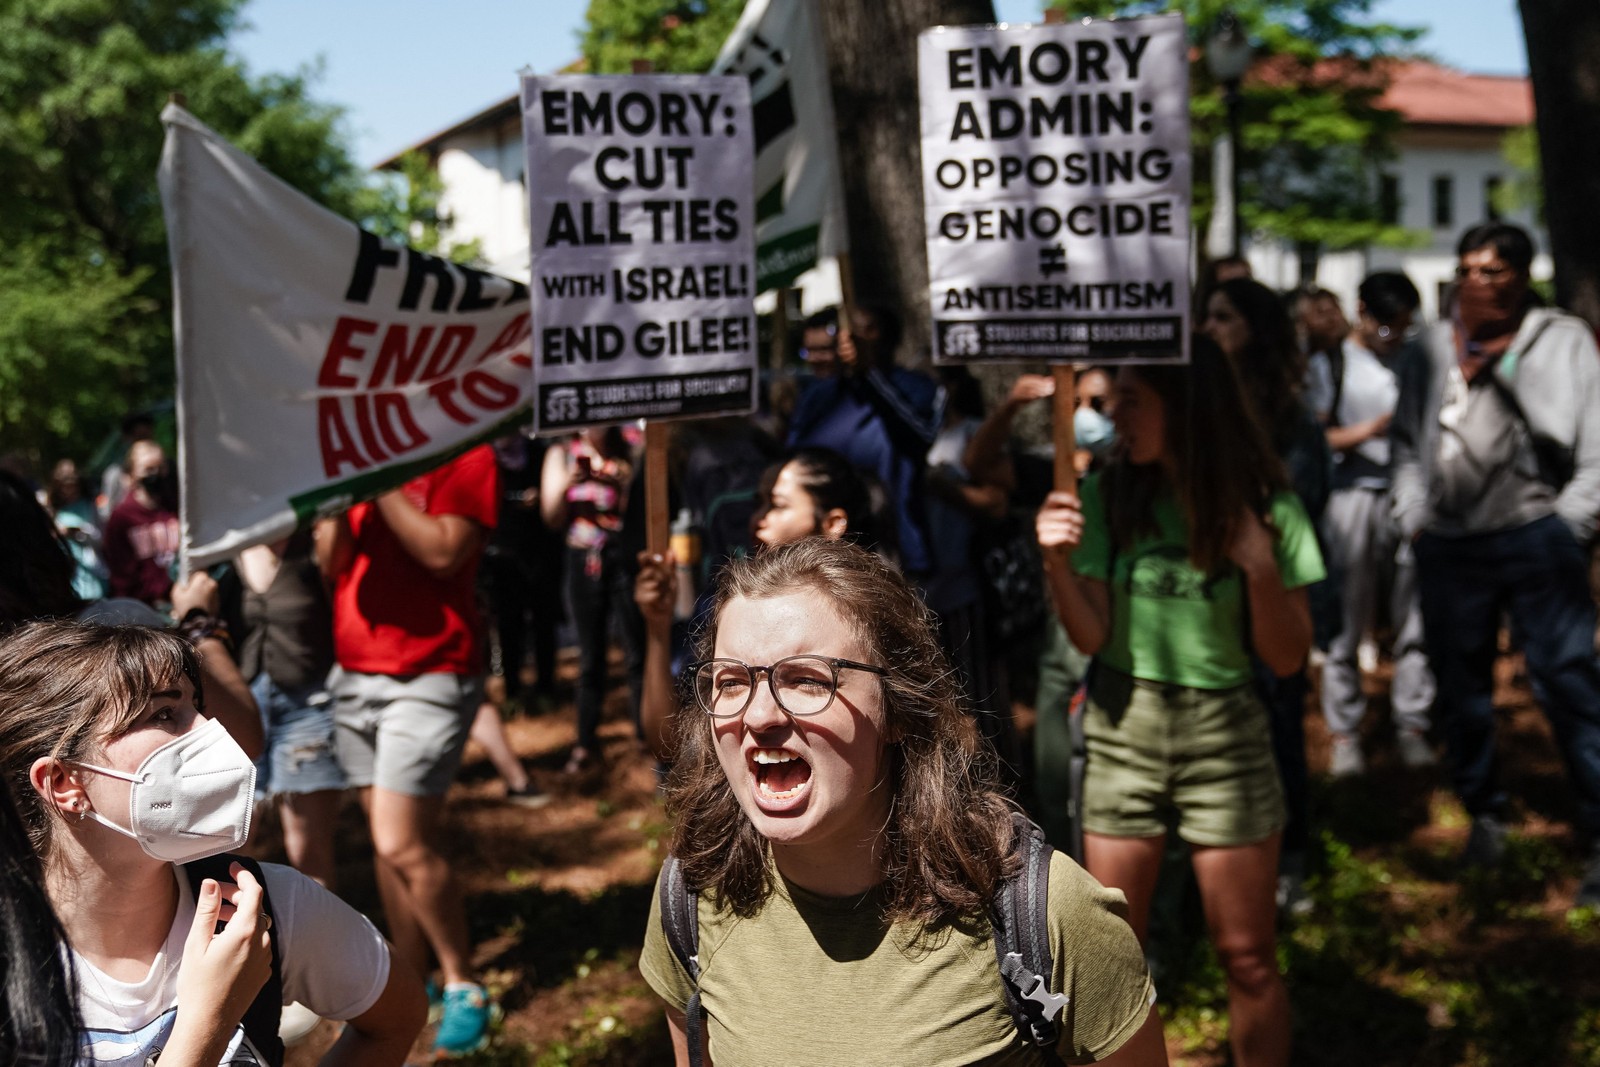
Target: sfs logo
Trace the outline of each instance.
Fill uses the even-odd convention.
[[[579,418],[579,395],[577,389],[566,387],[554,388],[546,395],[545,402],[544,421],[559,424],[574,422]]]
[[[945,356],[954,357],[975,356],[981,354],[981,343],[977,325],[961,323],[948,326],[944,329],[942,350]]]

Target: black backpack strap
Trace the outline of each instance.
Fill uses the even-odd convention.
[[[264,1059],[264,1067],[281,1067],[284,1061],[284,1046],[279,1035],[282,1006],[282,979],[279,935],[275,928],[270,939],[271,969],[268,979],[244,1013],[240,1024],[247,1038]],[[198,899],[200,884],[207,877],[222,883],[234,883],[229,868],[235,862],[251,873],[262,887],[262,912],[276,923],[267,884],[260,865],[256,860],[240,855],[224,853],[185,864],[181,867],[189,883],[193,895]]]
[[[699,987],[700,967],[698,957],[698,894],[690,891],[684,881],[680,863],[674,855],[669,854],[665,860],[659,886],[659,910],[664,932],[675,957],[688,975],[694,987],[685,1009],[687,1045],[691,1067],[703,1067],[702,1052],[704,1045],[704,1016]]]
[[[1052,849],[1037,826],[1019,813],[1015,813],[1013,848],[1022,861],[1021,869],[998,887],[993,904],[994,944],[1007,1003],[1019,1034],[1030,1045],[1040,1050],[1045,1063],[1060,1063],[1056,1048],[1060,1033],[1058,1019],[1069,998],[1049,990],[1053,966],[1048,923],[1048,879]]]

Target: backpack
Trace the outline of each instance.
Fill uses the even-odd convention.
[[[283,1067],[285,1049],[279,1034],[282,1006],[282,983],[279,939],[275,934],[270,938],[271,970],[268,979],[244,1013],[240,1024],[246,1037],[263,1058],[263,1067]],[[253,875],[262,887],[262,911],[270,918],[275,918],[262,869],[256,860],[240,855],[224,853],[180,865],[193,894],[197,899],[201,883],[207,877],[224,884],[234,881],[228,869],[236,862]]]
[[[1069,998],[1047,988],[1053,965],[1049,939],[1047,902],[1050,857],[1054,851],[1036,825],[1019,813],[1014,813],[1013,851],[1023,862],[1018,872],[998,885],[989,912],[994,934],[993,940],[1007,1006],[1020,1037],[1041,1052],[1045,1064],[1061,1063],[1055,1047],[1060,1033],[1057,1020]],[[690,1067],[703,1067],[704,1013],[699,987],[697,892],[688,889],[676,856],[666,856],[659,888],[659,909],[664,932],[673,953],[695,986],[685,1009]]]

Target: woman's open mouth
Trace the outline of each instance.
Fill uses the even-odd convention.
[[[766,807],[771,805],[784,806],[798,799],[808,790],[811,778],[811,768],[806,761],[793,753],[778,749],[755,749],[751,755],[754,771],[757,798]]]

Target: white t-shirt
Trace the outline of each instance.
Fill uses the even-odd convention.
[[[283,1002],[300,1002],[325,1019],[346,1020],[361,1015],[377,1001],[389,978],[390,956],[386,941],[365,917],[310,879],[289,867],[262,863],[266,889],[275,915],[271,935],[279,944]],[[124,983],[105,975],[68,947],[77,976],[78,1003],[85,1031],[80,1047],[79,1063],[116,1067],[147,1067],[168,1043],[175,1020],[179,964],[193,920],[195,903],[186,877],[174,866],[179,892],[178,908],[165,944],[143,981]],[[238,1028],[219,1064],[229,1067],[259,1064],[264,1061]]]
[[[1343,343],[1344,381],[1339,401],[1339,410],[1331,413],[1336,423],[1342,426],[1354,425],[1394,412],[1400,389],[1395,371],[1375,354],[1350,338]],[[1387,435],[1370,438],[1355,446],[1352,451],[1377,466],[1388,467],[1390,460],[1390,443]]]

